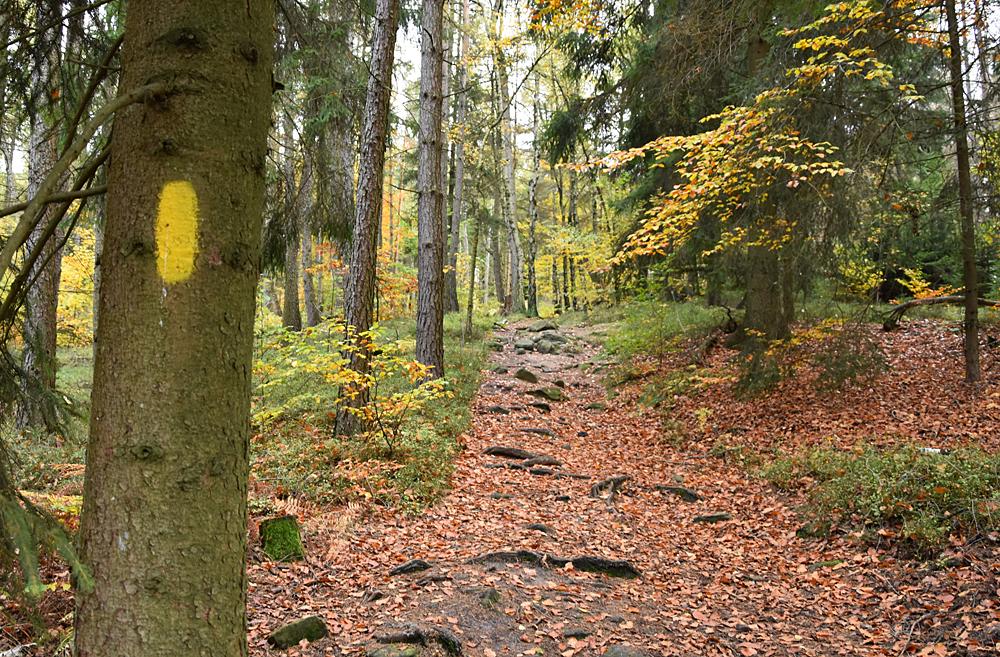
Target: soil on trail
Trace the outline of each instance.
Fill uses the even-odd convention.
[[[569,329],[560,354],[518,353],[514,344],[529,337],[524,325],[499,332],[504,349],[495,354],[475,404],[475,416],[447,498],[416,518],[393,511],[351,507],[305,521],[308,561],[296,564],[252,563],[250,567],[250,654],[275,654],[265,641],[271,630],[313,613],[326,620],[330,636],[286,651],[293,655],[359,654],[380,648],[379,640],[408,627],[412,639],[425,639],[424,654],[454,653],[454,638],[464,655],[700,655],[804,655],[995,654],[954,648],[982,640],[986,617],[948,615],[961,598],[960,569],[940,572],[903,566],[881,552],[839,540],[823,541],[797,539],[796,499],[779,496],[760,480],[703,453],[681,450],[664,441],[657,412],[609,396],[595,364],[599,351]],[[387,643],[379,655],[408,654]]]

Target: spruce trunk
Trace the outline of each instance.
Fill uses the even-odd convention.
[[[172,92],[126,109],[116,118],[110,159],[108,205],[90,435],[80,539],[84,561],[91,570],[96,586],[79,593],[75,634],[77,657],[176,657],[180,655],[243,656],[247,654],[245,576],[250,398],[255,299],[260,254],[267,130],[270,118],[274,7],[270,0],[172,1],[131,0],[128,7],[122,81],[124,91],[158,78],[177,81]]]

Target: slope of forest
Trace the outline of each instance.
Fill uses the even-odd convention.
[[[504,346],[475,400],[473,425],[457,463],[452,494],[419,518],[357,506],[334,514],[321,513],[306,520],[310,557],[304,564],[280,565],[266,561],[251,566],[251,641],[255,654],[268,654],[267,635],[289,618],[316,613],[328,621],[332,636],[289,654],[313,655],[378,649],[378,639],[415,627],[431,638],[439,630],[458,640],[464,654],[662,654],[823,655],[848,654],[987,655],[995,651],[1000,617],[993,598],[997,574],[995,534],[961,536],[936,561],[912,561],[886,524],[880,540],[869,545],[847,530],[821,538],[801,534],[803,492],[781,493],[747,463],[713,447],[694,428],[673,423],[687,416],[683,404],[709,404],[718,413],[726,405],[697,394],[679,395],[675,412],[643,405],[644,384],[620,386],[609,400],[604,378],[592,370],[611,361],[590,343],[594,329],[582,327],[566,331],[577,347],[559,355],[514,354],[514,344],[525,332],[501,331]],[[920,322],[885,342],[923,351],[958,340],[941,325]],[[740,444],[759,450],[806,448],[817,440],[809,431],[773,433],[763,429]],[[791,416],[770,398],[755,398],[718,422],[750,416],[773,427]],[[557,560],[588,556],[627,561],[637,577],[613,577]],[[860,422],[842,427],[841,445],[869,439],[878,429]],[[524,450],[545,466],[524,465],[489,453],[498,446]],[[561,383],[566,400],[539,404],[531,391]],[[949,417],[949,429],[970,439],[975,414]],[[870,396],[852,405],[859,419],[878,412],[884,401]],[[720,349],[701,376],[721,376],[727,354]],[[594,486],[616,475],[624,477],[619,487],[593,491]],[[954,388],[962,373],[956,369],[940,377]],[[522,368],[538,376],[537,384],[518,379]],[[902,444],[910,438],[901,434],[884,442]],[[400,645],[377,654],[406,654]],[[910,374],[929,375],[934,362]],[[893,372],[873,383],[886,383],[899,373]],[[677,373],[667,364],[658,375]],[[944,395],[952,404],[961,396]]]

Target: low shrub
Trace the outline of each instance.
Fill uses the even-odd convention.
[[[952,538],[971,535],[1000,528],[1000,456],[975,449],[964,449],[948,453],[909,447],[883,451],[870,446],[851,452],[828,449],[814,449],[796,455],[779,457],[765,467],[761,474],[770,482],[784,491],[805,486],[810,492],[806,512],[813,526],[829,530],[836,526],[900,539],[906,549],[916,556],[930,556],[943,549]]]

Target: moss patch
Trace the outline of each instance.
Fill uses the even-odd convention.
[[[285,516],[261,521],[260,526],[260,533],[262,546],[265,553],[270,559],[277,561],[295,561],[303,559],[305,555],[296,518],[292,516]]]

